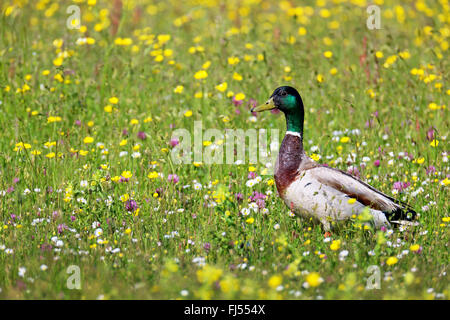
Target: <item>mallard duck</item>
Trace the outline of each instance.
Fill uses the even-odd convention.
[[[288,86],[283,86],[276,89],[265,104],[252,108],[251,112],[259,112],[273,109],[277,109],[283,112],[286,118],[287,130],[279,151],[275,166],[274,178],[279,195],[294,213],[321,222],[326,232],[331,230],[332,221],[341,221],[368,211],[372,217],[371,222],[376,228],[383,226],[389,227],[391,223],[400,224],[410,224],[417,214],[410,206],[385,194],[346,172],[317,163],[306,155],[303,146],[304,107],[301,96],[295,88]]]

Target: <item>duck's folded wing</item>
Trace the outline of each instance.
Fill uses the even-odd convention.
[[[414,219],[415,214],[414,210],[408,205],[387,195],[367,184],[347,173],[340,170],[324,166],[314,168],[310,169],[310,172],[314,178],[322,184],[326,185],[346,194],[349,198],[354,198],[364,205],[383,212],[393,220],[398,220],[405,219],[409,220],[412,218],[407,216],[409,212]]]

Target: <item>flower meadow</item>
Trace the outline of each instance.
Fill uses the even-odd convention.
[[[291,1],[245,0],[190,0],[184,1],[102,0],[7,0],[0,3],[0,299],[449,299],[449,113],[449,75],[450,5],[448,1],[338,0]],[[417,210],[419,226],[375,229],[363,224],[364,216],[356,217],[327,234],[311,221],[295,216],[278,197],[274,181],[264,163],[207,164],[202,161],[176,165],[171,152],[182,140],[172,134],[178,128],[193,132],[195,120],[224,134],[200,142],[206,152],[224,145],[225,129],[279,129],[283,138],[285,125],[282,113],[251,114],[251,107],[266,100],[280,84],[298,88],[305,106],[304,148],[315,161],[347,171],[385,193],[411,204]],[[379,7],[380,28],[370,29],[367,25],[369,4]]]

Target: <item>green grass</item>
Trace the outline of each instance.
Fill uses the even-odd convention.
[[[287,2],[235,1],[220,3],[213,1],[167,2],[129,1],[129,6],[113,8],[113,1],[99,1],[94,7],[80,2],[82,31],[66,29],[66,9],[73,1],[53,1],[41,6],[37,1],[6,1],[0,19],[0,272],[0,299],[378,299],[448,299],[449,191],[448,149],[449,5],[444,1],[426,1],[425,7],[418,1],[380,1],[382,30],[367,30],[366,1],[319,1],[310,7],[303,3],[295,17]],[[299,217],[291,217],[285,204],[279,199],[271,176],[261,174],[265,164],[223,165],[175,165],[170,156],[172,131],[183,127],[193,134],[194,121],[202,121],[203,129],[285,129],[284,116],[267,113],[251,119],[250,98],[263,103],[279,85],[291,85],[299,90],[305,106],[305,150],[319,161],[344,170],[357,165],[362,179],[391,196],[395,181],[407,182],[411,185],[394,196],[411,204],[419,214],[420,226],[385,232],[362,228],[358,218],[346,223],[325,240],[323,228]],[[265,193],[267,213],[253,212],[248,216],[240,215],[253,191]],[[371,265],[380,267],[381,287],[378,291],[365,289]],[[68,266],[80,266],[81,290],[67,288]],[[128,212],[121,197],[125,195],[136,201],[140,211]],[[261,181],[252,187],[245,186],[253,166]],[[205,80],[193,77],[210,60]],[[78,37],[95,38],[94,44],[76,45]],[[244,93],[243,105],[235,106],[231,97]],[[116,181],[126,170],[133,174],[127,183]],[[131,38],[131,45],[117,45],[116,38]],[[168,181],[169,174],[179,175],[177,184]],[[239,57],[239,63],[230,66],[228,57]],[[215,86],[227,82],[227,89],[221,93]],[[426,139],[429,128],[434,127],[434,138]],[[236,201],[235,193],[243,193],[243,202]],[[235,72],[242,76],[241,82],[232,78]],[[138,132],[146,132],[146,140],[139,139]],[[109,103],[110,97],[118,97],[118,104]],[[158,178],[148,178],[150,172],[159,173]],[[177,86],[184,86],[181,93],[173,92]],[[86,144],[84,138],[92,137],[94,142]],[[95,222],[103,232],[96,235]],[[198,191],[193,187],[196,182],[203,186]],[[332,51],[331,59],[324,56],[326,51]],[[68,56],[55,62],[60,53]],[[308,33],[299,35],[302,26]],[[141,157],[131,157],[136,150]],[[426,172],[433,165],[435,172]]]

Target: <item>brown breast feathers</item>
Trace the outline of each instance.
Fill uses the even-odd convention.
[[[289,134],[286,134],[282,142],[280,150],[278,156],[274,175],[277,189],[279,194],[283,197],[284,193],[286,189],[295,179],[297,175],[302,159],[304,155],[302,141],[300,137]]]

